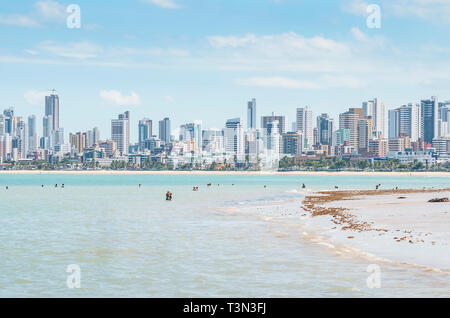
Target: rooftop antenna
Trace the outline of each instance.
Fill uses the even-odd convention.
[[[48,90],[52,92],[52,95],[56,95],[56,91],[53,87],[53,89],[50,89]]]

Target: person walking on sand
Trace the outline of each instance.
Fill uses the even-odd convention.
[[[167,191],[166,196],[166,201],[172,201],[172,193],[169,191]]]

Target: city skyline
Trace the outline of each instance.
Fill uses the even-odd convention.
[[[263,158],[266,162],[262,164],[275,165],[282,156],[290,156],[299,157],[313,154],[334,157],[348,156],[358,158],[368,158],[392,156],[411,156],[411,151],[426,161],[439,158],[445,161],[450,155],[450,101],[439,102],[439,97],[433,96],[428,99],[422,99],[420,103],[403,105],[395,109],[387,110],[383,101],[376,97],[371,100],[362,102],[361,107],[349,109],[339,114],[338,126],[334,126],[334,120],[326,113],[315,115],[311,106],[296,108],[296,122],[289,123],[285,115],[274,112],[268,116],[258,116],[257,100],[253,97],[247,104],[247,127],[243,117],[227,119],[221,129],[204,129],[203,122],[199,120],[181,125],[179,129],[172,130],[171,118],[166,117],[158,122],[158,134],[153,134],[153,120],[145,117],[139,120],[137,125],[131,122],[130,110],[122,113],[111,119],[110,138],[106,132],[101,139],[99,127],[83,132],[69,133],[68,143],[63,126],[59,123],[60,103],[55,89],[45,99],[42,138],[37,134],[36,115],[18,116],[13,108],[5,109],[0,116],[0,161],[35,160],[39,158],[52,161],[56,158],[72,158],[83,161],[108,158],[108,164],[115,160],[136,160],[138,155],[141,161],[143,156],[148,159],[152,156],[157,160],[164,160],[170,156],[177,161],[181,158],[199,160],[210,157],[211,162],[231,160],[243,163],[245,156],[256,162]],[[132,140],[129,133],[137,128],[139,136],[139,140]],[[257,117],[261,118],[261,127],[257,126]],[[433,152],[425,154],[429,149]]]
[[[269,115],[274,111],[285,114],[291,119],[295,118],[297,108],[309,105],[318,113],[327,113],[336,120],[343,108],[360,107],[361,101],[379,95],[389,109],[416,102],[427,96],[450,96],[449,80],[450,66],[447,57],[449,50],[448,20],[441,16],[448,11],[449,4],[437,1],[424,6],[420,1],[411,1],[402,14],[396,9],[401,1],[380,1],[382,23],[380,29],[366,26],[367,14],[365,10],[367,3],[358,0],[324,1],[318,6],[299,1],[260,1],[256,2],[220,1],[170,1],[176,6],[162,7],[148,1],[130,1],[125,4],[105,5],[83,0],[77,2],[81,9],[81,29],[68,29],[66,25],[66,1],[27,1],[4,3],[0,13],[0,34],[3,40],[0,62],[4,76],[0,90],[2,108],[13,106],[22,113],[42,115],[41,100],[56,83],[65,111],[59,116],[67,131],[86,130],[96,126],[106,132],[111,123],[97,118],[113,118],[118,113],[131,110],[133,119],[174,117],[173,127],[201,118],[210,128],[223,126],[217,112],[226,119],[238,115],[245,118],[241,102],[252,96],[257,97],[259,113]],[[131,139],[136,140],[137,132],[133,129]],[[227,23],[233,17],[234,24]],[[38,120],[38,132],[42,123]]]

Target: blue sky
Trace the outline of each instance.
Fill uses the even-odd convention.
[[[255,96],[258,107],[258,116],[275,112],[287,115],[290,121],[294,120],[295,107],[310,105],[316,114],[328,112],[335,118],[348,107],[359,107],[362,101],[379,96],[389,109],[433,95],[450,100],[450,0],[383,0],[366,2],[362,0],[161,0],[95,1],[78,0],[64,1],[23,1],[3,1],[0,10],[0,107],[15,107],[18,115],[44,115],[43,94],[55,87],[61,98],[61,122],[67,133],[99,127],[103,138],[110,137],[110,119],[129,109],[132,115],[132,138],[136,138],[136,125],[139,118],[148,117],[156,122],[169,115],[175,125],[202,119],[204,127],[222,128],[226,119],[246,115],[246,102]],[[67,5],[77,3],[81,9],[81,29],[67,29]],[[381,9],[381,29],[368,28],[366,7],[370,4],[378,4]]]

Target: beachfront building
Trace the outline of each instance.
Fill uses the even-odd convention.
[[[238,160],[243,160],[244,154],[245,154],[244,133],[243,121],[242,118],[235,118],[227,120],[225,125],[224,134],[225,151],[236,155]]]
[[[431,144],[434,138],[438,137],[439,132],[438,121],[438,98],[433,96],[431,99],[421,101],[421,120],[422,118],[421,125],[422,135],[424,142]]]
[[[152,138],[153,134],[153,127],[152,120],[148,119],[149,118],[145,118],[141,120],[140,119],[138,126],[138,146],[140,151],[144,151],[145,149],[144,145],[146,140]]]
[[[369,116],[373,118],[373,135],[376,136],[382,135],[385,136],[386,134],[386,108],[384,104],[377,97],[372,100],[367,102],[363,102],[362,107],[364,116],[369,118]]]
[[[159,139],[164,142],[164,143],[169,144],[171,140],[171,122],[169,118],[164,118],[163,120],[159,121]]]
[[[334,121],[333,119],[329,117],[329,115],[324,113],[317,117],[318,140],[318,144],[323,145],[332,145],[332,140],[334,128]]]
[[[251,131],[251,130],[255,130],[257,129],[256,114],[256,99],[252,99],[252,101],[249,101],[247,107],[247,129]]]
[[[111,139],[117,144],[117,148],[122,155],[127,155],[129,151],[130,139],[130,124],[129,126],[130,118],[130,114],[128,111],[122,114],[119,114],[118,119],[113,119],[111,122]]]
[[[55,130],[59,129],[59,112],[60,108],[59,97],[55,92],[57,91],[53,90],[51,95],[45,96],[45,116],[49,116],[49,128],[51,132]]]
[[[297,131],[302,132],[304,139],[304,145],[303,145],[305,149],[312,149],[314,142],[314,134],[313,119],[313,115],[312,111],[309,106],[302,108],[297,108],[296,115]]]
[[[364,117],[364,110],[361,108],[350,108],[347,112],[340,114],[339,121],[339,129],[346,129],[350,132],[349,141],[349,146],[353,148],[354,152],[358,150],[358,123],[360,119]]]

